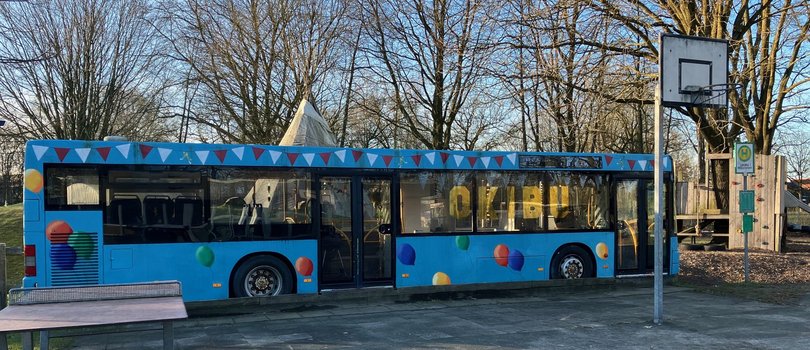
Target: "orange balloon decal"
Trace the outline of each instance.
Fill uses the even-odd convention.
[[[309,258],[305,257],[300,257],[296,260],[295,267],[297,272],[303,276],[310,276],[313,271],[313,262]]]
[[[436,272],[433,277],[432,280],[432,284],[435,285],[450,285],[451,281],[448,275],[442,272]]]
[[[41,174],[38,170],[34,169],[26,169],[24,173],[24,187],[28,190],[34,193],[38,193],[42,190],[43,186],[43,178]]]
[[[597,244],[596,249],[597,256],[601,258],[602,259],[607,259],[609,255],[609,251],[607,246],[605,243],[601,242]]]
[[[54,244],[59,243],[68,243],[69,236],[73,233],[73,229],[67,222],[60,220],[56,220],[49,223],[46,228],[46,235],[49,240]]]
[[[508,264],[509,250],[507,246],[503,244],[500,244],[495,247],[494,251],[494,255],[495,261],[498,265],[506,267]]]

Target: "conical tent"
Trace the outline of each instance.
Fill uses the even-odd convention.
[[[280,141],[279,145],[284,146],[316,146],[335,147],[337,144],[335,137],[330,130],[326,121],[306,99],[303,99],[300,104],[288,129]]]

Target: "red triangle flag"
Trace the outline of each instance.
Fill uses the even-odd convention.
[[[147,145],[141,144],[139,147],[143,158],[146,158],[153,148],[153,147]]]
[[[287,156],[290,162],[290,165],[294,165],[294,164],[296,160],[299,155],[298,153],[287,153]]]
[[[494,156],[493,158],[496,162],[499,167],[503,166],[502,165],[503,159],[505,157],[501,156]]]
[[[320,153],[320,156],[324,162],[325,165],[328,165],[331,155],[331,152],[323,152],[325,153]]]
[[[448,158],[449,158],[449,154],[444,152],[440,152],[440,155],[443,163],[446,163]]]
[[[389,166],[393,158],[393,156],[387,155],[383,155],[382,157],[387,168]]]
[[[613,157],[608,155],[605,156],[605,158],[608,166],[609,165],[612,163]]]
[[[628,164],[629,164],[631,170],[633,170],[634,166],[636,162],[635,160],[628,160]]]
[[[109,155],[111,148],[112,147],[97,147],[96,150],[104,161],[106,161]]]
[[[354,158],[355,162],[358,162],[362,156],[363,152],[361,151],[356,150],[352,150],[352,154]]]
[[[60,162],[64,160],[70,149],[68,148],[54,148],[60,161]]]
[[[256,147],[252,147],[253,153],[256,160],[258,160],[260,156],[264,153],[265,150],[262,148]]]
[[[652,168],[654,169],[655,165],[655,160],[650,160],[649,162]]]
[[[224,162],[227,152],[227,150],[215,150],[214,152],[216,156],[220,161],[221,163]]]
[[[419,167],[420,165],[421,159],[421,155],[412,155],[411,157],[413,160],[416,166]]]
[[[471,167],[474,167],[476,162],[478,158],[476,157],[467,157],[468,161]]]

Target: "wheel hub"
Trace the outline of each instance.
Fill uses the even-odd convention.
[[[565,279],[574,279],[581,278],[583,274],[584,269],[583,264],[577,257],[569,256],[564,259],[560,267],[561,272]]]
[[[245,289],[250,296],[271,295],[277,295],[281,289],[280,286],[280,272],[274,268],[269,266],[257,266],[248,273],[248,277],[245,281]]]

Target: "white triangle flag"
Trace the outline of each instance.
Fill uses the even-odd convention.
[[[48,148],[47,146],[43,146],[33,145],[32,147],[38,161],[41,160],[42,156],[47,152]]]
[[[432,164],[434,164],[435,157],[436,153],[435,152],[431,152],[424,155],[427,160]]]
[[[481,157],[481,160],[484,165],[485,168],[488,168],[491,158],[489,157]]]
[[[307,163],[307,165],[310,165],[311,167],[315,154],[313,153],[304,153],[302,155]]]
[[[209,153],[209,151],[195,151],[195,152],[197,156],[200,160],[202,164],[205,164],[207,160]]]
[[[162,162],[165,162],[168,157],[171,153],[172,151],[171,149],[163,148],[158,148],[158,149]]]
[[[85,161],[86,162],[87,159],[91,149],[89,148],[76,148],[75,150],[78,155],[84,164]]]
[[[334,153],[338,158],[341,162],[341,163],[344,162],[346,153],[346,150],[337,150],[339,151],[335,151]]]
[[[669,167],[669,159],[668,157],[664,157],[663,160],[664,166],[664,170]]]
[[[274,164],[276,163],[281,154],[281,152],[270,150],[268,150],[269,155],[270,154],[273,165]]]
[[[242,160],[244,152],[245,147],[238,147],[233,149],[232,150],[232,151],[240,161]]]
[[[464,157],[460,155],[453,155],[454,159],[455,162],[457,167],[460,166],[461,162],[463,161]]]
[[[516,165],[516,153],[510,153],[512,154],[508,154],[507,157],[513,165]]]
[[[378,157],[378,155],[370,153],[367,153],[367,157],[369,161],[369,165],[372,166]]]
[[[128,144],[123,144],[116,146],[116,147],[125,159],[128,159],[131,144],[127,143]]]
[[[645,170],[647,162],[647,160],[639,160],[638,163],[640,167],[641,170]]]

